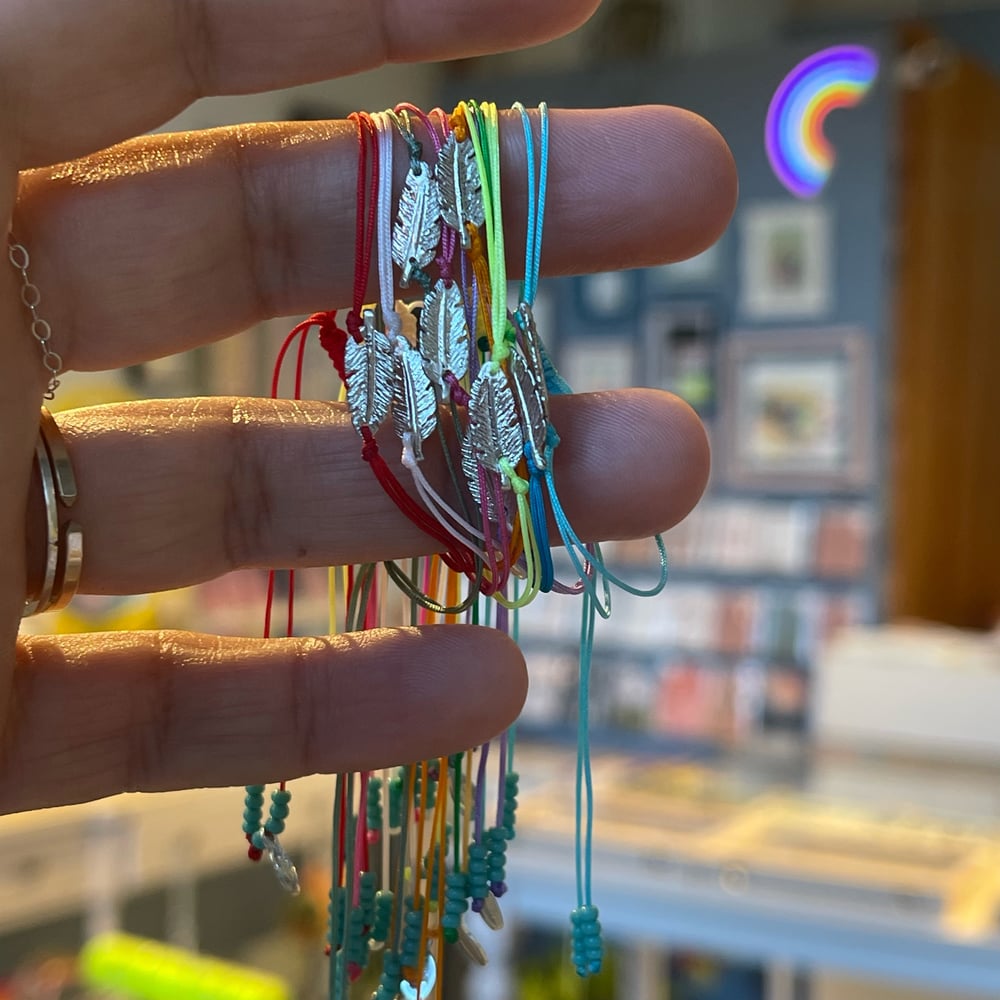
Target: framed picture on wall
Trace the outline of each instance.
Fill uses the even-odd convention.
[[[636,368],[636,349],[634,339],[626,334],[612,335],[603,336],[593,335],[566,339],[560,344],[559,359],[559,371],[576,393],[583,393],[626,388],[635,384]]]
[[[715,309],[706,301],[675,301],[650,304],[639,321],[642,340],[642,378],[645,385],[667,390],[681,397],[703,416],[711,413],[715,405],[716,389],[715,381],[717,328],[718,324]]]
[[[638,303],[638,272],[634,270],[621,270],[576,276],[572,281],[578,315],[587,323],[600,325],[633,321]]]
[[[828,314],[833,298],[833,277],[832,220],[828,208],[822,204],[791,201],[753,203],[743,210],[741,219],[740,304],[742,314],[750,320],[803,319],[818,319]]]
[[[795,492],[852,491],[864,489],[870,484],[873,446],[873,407],[868,337],[861,329],[844,327],[782,331],[735,331],[727,339],[721,356],[724,411],[721,415],[724,476],[731,485],[766,490],[786,490]]]

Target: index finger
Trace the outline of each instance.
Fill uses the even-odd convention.
[[[84,159],[22,175],[16,229],[31,249],[34,279],[40,288],[54,290],[45,300],[55,344],[69,369],[101,370],[172,354],[235,333],[271,316],[289,316],[350,304],[355,264],[355,220],[357,209],[358,141],[354,123],[312,122],[264,125],[141,138]],[[542,273],[556,275],[653,265],[693,255],[716,240],[732,215],[737,189],[733,160],[722,137],[704,120],[677,108],[649,107],[553,111]],[[508,118],[501,132],[504,216],[509,276],[519,277],[524,258],[527,187],[522,123]]]
[[[137,4],[115,0],[6,0],[0,9],[0,90],[8,107],[19,109],[13,124],[19,133],[19,168],[55,163],[91,152],[161,124],[198,97],[263,91],[347,75],[389,62],[445,60],[522,47],[554,38],[585,21],[597,5],[596,0],[352,0],[143,0]]]

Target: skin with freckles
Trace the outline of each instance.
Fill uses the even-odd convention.
[[[542,41],[574,27],[591,14],[594,0],[371,0],[143,0],[9,0],[0,10],[0,208],[31,253],[31,273],[67,368],[95,371],[153,359],[218,339],[270,317],[349,306],[353,264],[357,140],[350,122],[276,124],[131,138],[171,117],[197,96],[270,89],[368,68],[386,60],[446,59]],[[454,752],[492,737],[514,720],[524,698],[527,673],[516,646],[493,630],[461,626],[377,630],[359,635],[263,641],[184,633],[122,633],[53,638],[17,636],[21,606],[40,577],[43,505],[31,462],[45,377],[12,269],[0,269],[0,464],[0,545],[7,556],[0,569],[0,812],[85,800],[119,792],[278,780],[308,772],[358,770]],[[359,456],[359,441],[343,408],[330,402],[219,398],[108,405],[58,415],[81,493],[73,514],[85,532],[83,592],[140,593],[192,584],[240,567],[325,565],[427,554],[434,546],[388,501]],[[651,265],[696,254],[720,236],[735,205],[736,183],[731,154],[711,125],[678,108],[644,107],[586,112],[554,109],[543,275]],[[562,439],[554,468],[568,515],[583,538],[637,538],[667,529],[687,514],[703,490],[710,464],[704,432],[688,406],[665,393],[639,390],[557,399],[552,416]],[[526,198],[520,121],[505,117],[501,129],[509,273],[519,275]],[[443,458],[430,447],[426,472],[443,485]],[[406,725],[414,717],[434,717],[435,727]]]

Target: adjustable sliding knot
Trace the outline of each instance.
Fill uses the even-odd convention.
[[[529,494],[529,482],[518,475],[513,465],[506,459],[501,459],[499,463],[500,470],[509,482],[512,489],[516,495],[525,496]]]
[[[364,461],[371,463],[379,456],[379,451],[377,443],[369,427],[362,427],[361,434],[364,442],[361,453]]]
[[[483,241],[478,228],[473,223],[466,223],[466,229],[469,239],[469,244],[467,251],[469,257],[473,263],[484,259],[484,254]]]
[[[449,256],[443,251],[435,257],[435,263],[439,269],[439,274],[446,288],[450,288],[453,283],[453,279],[451,271],[451,260]]]
[[[361,319],[357,311],[353,309],[348,312],[346,320],[347,331],[354,340],[359,343],[363,340],[362,333],[363,328]]]
[[[445,373],[445,380],[448,384],[451,395],[458,406],[467,406],[471,397],[468,392],[452,372]]]
[[[425,296],[430,295],[433,288],[433,282],[427,272],[418,266],[413,266],[411,270],[411,277],[418,282],[423,290]]]
[[[331,360],[342,382],[346,383],[346,366],[345,355],[348,333],[336,323],[336,311],[314,314],[309,320],[309,324],[319,326],[319,336],[320,344]]]

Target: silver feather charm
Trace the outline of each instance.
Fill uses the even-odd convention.
[[[424,369],[420,353],[417,349],[407,345],[396,352],[393,394],[393,422],[397,434],[402,441],[407,433],[410,437],[410,442],[415,458],[419,461],[423,458],[421,444],[435,429],[437,418],[437,399],[433,388]]]
[[[517,349],[511,352],[510,368],[525,437],[531,447],[533,460],[540,470],[545,468],[545,450],[549,418],[549,404],[539,337],[531,308],[527,303],[521,303],[513,318],[522,335]]]
[[[392,235],[392,258],[402,270],[401,287],[408,287],[414,268],[426,268],[433,260],[441,237],[440,202],[438,188],[427,165],[422,163],[418,174],[411,165],[404,186]]]
[[[545,466],[545,447],[548,423],[546,412],[546,401],[544,383],[541,373],[533,372],[522,354],[518,351],[513,351],[510,357],[510,368],[523,434],[531,450],[531,456],[536,466],[542,470]]]
[[[468,138],[458,143],[453,132],[448,137],[439,154],[436,176],[441,196],[441,217],[446,224],[460,234],[462,248],[468,249],[470,241],[464,224],[471,222],[477,227],[483,224],[485,217],[481,181],[472,143]]]
[[[489,364],[481,369],[473,384],[468,407],[468,426],[463,446],[462,465],[469,482],[472,494],[478,502],[480,498],[478,464],[494,472],[500,472],[502,459],[515,466],[521,457],[523,439],[512,393],[503,370]]]
[[[359,342],[348,336],[345,353],[345,373],[347,377],[347,397],[353,424],[358,433],[366,426],[374,432],[389,413],[392,399],[393,353],[388,337],[375,326],[375,314],[370,308],[362,311],[363,340]]]
[[[449,386],[443,377],[448,370],[459,380],[468,372],[469,358],[469,332],[461,292],[457,283],[447,286],[440,278],[425,299],[420,324],[419,345],[428,377],[439,387],[445,400],[449,395]]]

